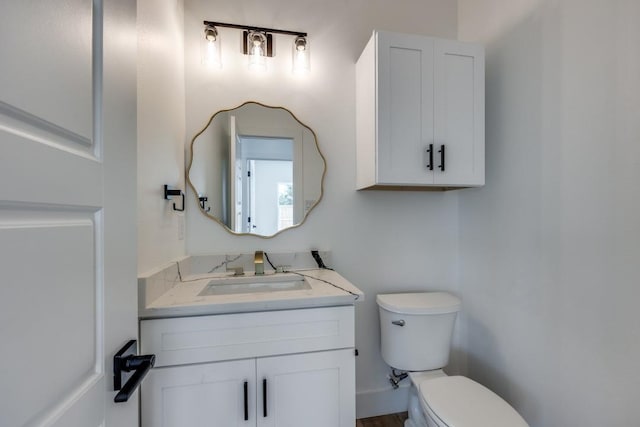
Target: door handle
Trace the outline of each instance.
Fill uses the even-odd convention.
[[[118,351],[114,357],[113,361],[114,369],[114,391],[119,391],[113,400],[117,403],[127,402],[133,393],[155,363],[155,355],[136,355],[137,340],[130,340],[127,344]],[[124,373],[133,371],[133,375],[122,385]]]

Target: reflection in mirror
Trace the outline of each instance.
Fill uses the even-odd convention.
[[[314,132],[295,118],[291,112],[281,107],[273,107],[253,102],[247,102],[237,108],[219,111],[211,117],[205,127],[193,138],[191,146],[191,160],[188,171],[188,181],[199,199],[201,212],[225,226],[228,231],[240,234],[252,234],[264,237],[272,236],[285,229],[300,225],[314,206],[321,200],[326,161],[320,152]]]

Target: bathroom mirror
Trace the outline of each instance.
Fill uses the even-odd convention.
[[[246,102],[238,107],[213,114],[202,130],[195,135],[191,143],[191,157],[188,168],[187,177],[190,185],[199,200],[199,208],[205,215],[221,224],[229,231],[236,234],[249,234],[265,237],[271,237],[286,229],[299,226],[322,197],[326,161],[321,153],[313,130],[301,122],[288,109],[251,102]]]

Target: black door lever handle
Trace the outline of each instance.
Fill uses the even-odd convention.
[[[130,340],[114,357],[114,390],[119,392],[114,399],[115,403],[127,402],[130,397],[155,363],[155,355],[136,355],[136,340]],[[123,378],[123,373],[134,372],[132,376],[122,386]]]

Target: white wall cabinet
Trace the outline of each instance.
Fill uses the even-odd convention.
[[[442,189],[480,186],[484,185],[484,49],[479,45],[422,36],[383,32],[375,32],[357,62],[356,72],[357,189]]]
[[[343,427],[355,425],[355,370],[353,306],[321,308],[167,319],[141,320],[141,344],[143,352],[157,354],[156,367],[151,370],[141,388],[141,418],[143,427],[234,427],[239,426],[272,427]]]

